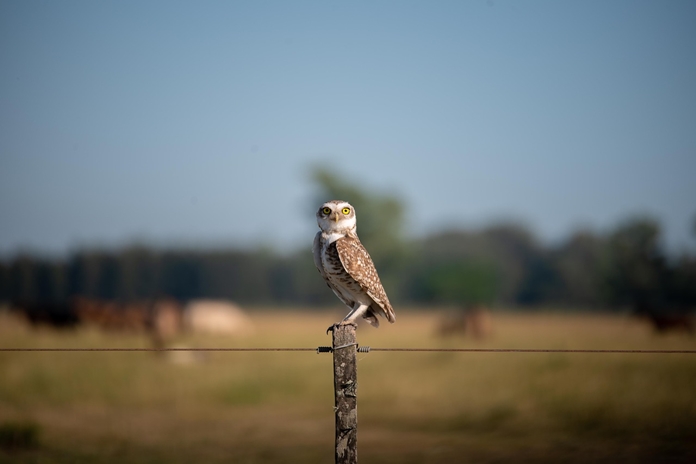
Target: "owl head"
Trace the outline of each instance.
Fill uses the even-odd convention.
[[[318,224],[321,230],[326,233],[346,233],[349,231],[355,231],[356,227],[356,217],[354,209],[352,205],[345,201],[339,200],[333,200],[323,203],[316,214]]]

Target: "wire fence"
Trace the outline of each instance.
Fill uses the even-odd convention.
[[[696,350],[619,349],[571,349],[517,348],[378,348],[372,348],[368,346],[357,347],[358,351],[363,353],[374,352],[444,352],[467,353],[577,353],[600,354],[696,354]],[[333,352],[332,347],[326,346],[318,347],[242,347],[182,348],[183,347],[169,348],[164,347],[160,348],[153,347],[147,348],[64,348],[0,348],[0,352],[314,352],[318,353]]]

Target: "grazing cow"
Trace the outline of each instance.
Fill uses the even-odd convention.
[[[82,324],[94,326],[104,331],[121,332],[143,332],[149,330],[151,315],[151,305],[143,302],[125,303],[121,303],[113,301],[92,299],[83,297],[74,297],[71,302],[75,313]]]
[[[678,312],[670,313],[655,312],[651,313],[646,313],[645,316],[658,334],[673,331],[683,331],[693,335],[696,331],[696,326],[694,318],[691,314]]]
[[[237,306],[230,302],[222,300],[193,300],[188,303],[184,310],[184,315],[183,319],[185,329],[194,333],[202,333],[226,335],[237,334],[244,334],[254,332],[253,324],[246,314]]]
[[[166,343],[174,338],[182,332],[183,324],[183,311],[181,305],[175,300],[168,298],[154,301],[152,308],[150,328],[152,332],[154,347],[164,347]]]
[[[177,301],[167,298],[152,300],[123,303],[113,301],[99,300],[82,297],[74,297],[71,302],[74,312],[81,323],[94,326],[104,331],[129,332],[150,332],[156,337],[162,339],[169,339],[181,332],[181,318],[182,308]]]
[[[657,333],[663,334],[669,332],[678,332],[682,331],[691,334],[696,333],[696,322],[694,318],[694,313],[687,307],[681,306],[671,307],[666,304],[658,304],[647,302],[641,302],[634,305],[633,315],[648,322]]]
[[[487,338],[492,333],[492,321],[488,310],[479,306],[476,306],[459,312],[455,315],[451,315],[445,318],[440,324],[438,328],[438,334],[441,336],[462,335],[467,335],[477,339]]]
[[[55,328],[74,328],[79,322],[78,318],[71,306],[67,304],[45,303],[37,303],[19,302],[12,305],[12,311],[22,314],[32,326],[47,326]]]

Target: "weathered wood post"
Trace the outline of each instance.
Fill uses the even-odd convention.
[[[334,325],[332,338],[335,398],[335,464],[357,464],[357,370],[356,355],[357,351],[356,324]]]

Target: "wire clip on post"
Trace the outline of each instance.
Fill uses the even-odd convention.
[[[359,353],[370,353],[370,346],[358,346],[354,344],[350,344],[348,345],[341,346],[334,348],[339,349],[345,348],[349,346],[356,346],[356,351]],[[332,353],[335,349],[329,346],[320,346],[316,349],[317,354],[322,353]]]

